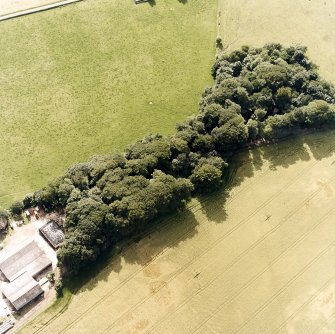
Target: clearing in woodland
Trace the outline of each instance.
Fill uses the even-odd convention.
[[[0,42],[1,46],[0,67],[0,205],[4,206],[32,191],[39,189],[74,163],[88,160],[93,154],[103,154],[118,150],[151,132],[173,133],[176,123],[184,120],[186,116],[197,112],[198,102],[205,86],[213,84],[209,73],[215,53],[215,21],[217,5],[216,0],[200,1],[157,0],[155,5],[147,3],[136,6],[132,0],[87,0],[69,6],[0,22]]]
[[[235,158],[229,189],[225,192],[193,201],[187,211],[169,217],[163,220],[160,228],[126,250],[121,254],[110,259],[106,268],[74,295],[65,312],[59,312],[56,307],[44,312],[24,328],[20,333],[138,333],[295,333],[303,334],[324,333],[335,325],[335,270],[333,264],[335,253],[334,233],[335,159],[335,131],[313,134],[241,153]]]

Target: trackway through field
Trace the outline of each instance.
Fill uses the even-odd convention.
[[[75,296],[66,311],[48,322],[46,317],[34,321],[20,333],[240,333],[325,333],[335,321],[335,270],[332,265],[335,254],[334,193],[335,181],[334,146],[335,132],[311,135],[272,146],[241,153],[235,162],[239,167],[232,179],[232,186],[228,192],[194,201],[187,212],[167,218],[159,229],[114,258],[109,266]]]

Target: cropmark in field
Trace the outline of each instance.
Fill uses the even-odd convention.
[[[160,228],[112,259],[107,267],[76,294],[64,314],[45,313],[38,317],[19,333],[23,333],[156,333],[323,333],[333,325],[335,282],[335,270],[332,265],[335,254],[334,195],[335,180],[334,171],[334,146],[335,132],[314,134],[298,139],[240,154],[236,159],[230,189],[226,192],[192,202],[187,212],[171,216],[163,220]]]

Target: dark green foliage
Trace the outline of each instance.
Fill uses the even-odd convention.
[[[223,47],[222,39],[219,35],[216,39],[216,46],[217,48],[222,49]]]
[[[290,108],[291,104],[292,95],[292,91],[291,88],[287,87],[280,87],[277,91],[275,96],[276,102],[277,105],[279,109],[284,110]]]
[[[57,298],[61,298],[63,295],[63,283],[61,279],[57,281],[55,285],[55,289]]]
[[[278,138],[291,134],[298,129],[312,127],[316,128],[325,126],[330,127],[335,125],[333,117],[333,105],[335,101],[335,91],[333,86],[321,79],[316,71],[316,66],[306,57],[306,47],[293,47],[285,48],[278,44],[268,44],[262,48],[242,50],[245,55],[242,61],[242,68],[238,76],[233,75],[232,69],[236,62],[235,55],[224,55],[218,59],[213,67],[213,75],[217,82],[215,86],[203,96],[201,105],[203,110],[208,109],[213,102],[218,102],[224,107],[230,99],[241,106],[241,114],[247,123],[248,128],[249,140],[255,140],[264,136],[269,139]],[[237,94],[240,86],[247,91],[248,95],[241,100],[241,94]],[[249,121],[251,117],[259,123]]]
[[[48,281],[52,284],[56,283],[55,282],[55,273],[53,272],[49,272],[46,277],[47,277]]]
[[[260,131],[259,130],[259,122],[257,120],[250,118],[247,123],[248,135],[249,139],[254,140],[258,137]]]
[[[220,185],[222,177],[222,173],[219,169],[214,166],[210,164],[205,163],[196,167],[193,171],[192,175],[191,176],[191,181],[200,192],[205,192],[210,191],[216,188]]]
[[[8,221],[10,217],[10,215],[8,211],[1,208],[0,209],[0,219],[4,219],[4,220]]]
[[[111,242],[111,235],[113,230],[113,226],[106,217],[109,211],[107,205],[97,198],[89,197],[84,197],[78,201],[74,201],[67,206],[67,216],[64,228],[67,233],[66,240],[58,255],[60,265],[67,270],[67,274],[71,274],[76,273],[78,269],[86,263],[95,261],[100,252],[105,249],[107,245]]]
[[[59,180],[52,182],[47,186],[38,191],[34,194],[34,202],[43,207],[46,211],[50,211],[56,208],[60,205],[58,198],[59,194],[58,196],[59,184],[60,180]]]
[[[0,231],[3,232],[7,232],[7,228],[8,229],[10,215],[8,211],[1,208],[0,209]]]
[[[12,215],[15,216],[20,216],[22,214],[23,210],[23,203],[21,201],[17,201],[13,203],[12,204],[9,209]]]
[[[210,157],[203,157],[199,159],[196,163],[190,178],[195,187],[199,192],[203,193],[212,191],[216,189],[221,185],[222,181],[222,177],[225,169],[228,165],[222,158],[218,157],[208,156]]]
[[[295,133],[298,129],[331,127],[335,126],[334,86],[320,79],[315,67],[306,56],[306,48],[300,47],[285,48],[278,44],[269,44],[261,48],[244,47],[240,50],[219,57],[211,70],[216,83],[203,93],[198,114],[188,118],[184,123],[177,125],[176,134],[172,136],[150,135],[128,147],[123,155],[119,154],[93,158],[89,163],[75,165],[66,172],[64,176],[24,200],[24,207],[39,204],[46,210],[52,210],[59,207],[66,209],[65,240],[58,254],[59,262],[63,274],[72,275],[88,263],[96,261],[101,253],[107,248],[116,244],[121,240],[140,233],[162,215],[179,210],[190,198],[191,194],[201,193],[211,191],[220,186],[226,175],[227,164],[224,160],[237,150],[265,138],[270,140]]]
[[[228,152],[236,149],[241,146],[247,141],[248,137],[248,131],[243,118],[241,115],[229,115],[229,119],[225,119],[219,126],[213,129],[211,133],[216,149],[220,152]]]
[[[193,189],[191,183],[185,179],[175,179],[172,175],[167,175],[160,171],[155,171],[152,178],[147,186],[127,196],[125,196],[120,200],[113,202],[110,206],[111,211],[119,223],[117,228],[125,230],[125,228],[133,233],[137,229],[145,222],[149,222],[160,215],[177,209],[183,205],[183,201],[187,201],[190,197],[192,189]],[[122,231],[123,234],[130,232],[128,231]]]
[[[36,203],[34,199],[34,194],[30,194],[25,196],[22,202],[23,202],[23,206],[25,210],[26,209],[32,207],[36,205]]]
[[[323,100],[329,103],[334,103],[334,87],[330,84],[321,79],[316,71],[316,66],[310,62],[306,55],[306,48],[302,47],[295,47],[285,48],[278,44],[268,44],[262,48],[240,51],[241,59],[242,69],[238,71],[233,70],[236,65],[236,53],[229,55],[224,55],[217,59],[212,71],[217,83],[212,90],[203,96],[202,102],[207,105],[213,102],[219,102],[222,106],[229,99],[234,102],[240,104],[242,110],[242,114],[247,121],[255,109],[262,108],[267,111],[268,116],[285,113],[289,109],[306,105],[313,100]],[[242,94],[241,88],[245,89],[248,95]]]

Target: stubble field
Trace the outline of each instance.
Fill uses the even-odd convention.
[[[332,264],[335,255],[334,226],[335,157],[334,150],[335,133],[316,134],[243,153],[236,158],[234,171],[229,190],[202,199],[194,200],[187,211],[164,219],[160,228],[126,250],[121,254],[110,259],[106,268],[75,295],[64,313],[46,312],[26,327],[21,333],[149,333],[325,333],[334,326],[335,304],[335,270]]]

